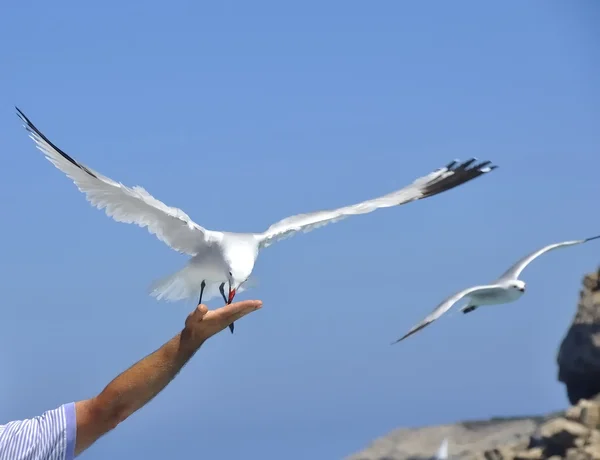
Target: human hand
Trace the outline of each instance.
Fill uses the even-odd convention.
[[[260,309],[262,305],[262,301],[258,300],[246,300],[229,304],[214,310],[209,310],[205,305],[201,304],[187,317],[183,334],[194,346],[198,347],[206,340],[227,327],[233,322],[254,311]]]

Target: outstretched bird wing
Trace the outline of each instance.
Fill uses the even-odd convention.
[[[560,248],[580,244],[596,239],[600,238],[600,235],[580,240],[565,241],[563,242],[550,244],[524,257],[518,261],[499,277],[497,281],[516,280],[527,265],[531,263],[535,259],[545,253]]]
[[[133,223],[141,227],[147,227],[148,231],[176,251],[191,255],[197,254],[203,247],[220,238],[220,233],[207,230],[192,221],[188,215],[178,208],[170,207],[156,199],[141,187],[135,186],[130,188],[107,177],[78,162],[56,146],[17,108],[18,114],[36,145],[53,165],[66,174],[86,196],[87,200],[96,207],[105,210],[106,214],[118,222]]]
[[[288,217],[273,224],[265,232],[256,235],[261,248],[267,247],[275,242],[291,236],[300,231],[307,232],[327,224],[336,222],[349,216],[368,213],[377,209],[401,205],[413,201],[436,195],[463,184],[481,175],[489,172],[497,168],[488,161],[471,166],[477,160],[473,158],[457,166],[456,160],[442,168],[436,170],[425,176],[418,178],[411,184],[397,191],[370,200],[336,209],[296,215]]]
[[[406,339],[406,338],[424,328],[436,320],[467,295],[477,292],[483,293],[487,290],[494,290],[500,287],[497,285],[485,285],[481,286],[476,286],[468,288],[454,294],[446,299],[441,303],[423,320],[412,328],[402,337],[394,342],[394,344]]]

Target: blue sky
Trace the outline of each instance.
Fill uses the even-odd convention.
[[[301,460],[342,458],[396,427],[444,423],[464,419],[545,412],[566,407],[565,390],[557,381],[556,350],[573,315],[582,276],[600,263],[600,246],[591,244],[549,254],[527,268],[528,294],[517,303],[467,316],[452,314],[398,346],[388,346],[445,297],[468,284],[491,280],[524,254],[548,243],[600,234],[600,218],[597,211],[600,104],[599,6],[593,2],[340,2],[156,2],[135,5],[109,0],[99,3],[15,1],[0,21],[0,145],[3,155],[0,192],[4,198],[0,271],[4,295],[0,328],[0,406],[3,420],[32,416],[62,403],[92,396],[121,371],[178,332],[194,302],[160,303],[145,294],[150,281],[178,269],[186,261],[144,230],[112,221],[87,203],[81,193],[35,149],[13,112],[15,103],[61,148],[104,174],[129,185],[140,184],[167,204],[180,207],[205,228],[255,232],[290,214],[340,206],[393,191],[455,158],[491,159],[501,168],[460,188],[428,200],[351,219],[274,245],[260,256],[255,273],[261,284],[239,298],[262,298],[265,308],[238,323],[235,336],[224,332],[209,342],[166,391],[82,456],[87,459],[246,458]]]

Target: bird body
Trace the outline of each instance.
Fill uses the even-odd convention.
[[[584,239],[560,242],[547,245],[527,255],[516,262],[496,280],[489,284],[470,287],[458,292],[447,298],[441,303],[422,321],[412,328],[404,336],[392,343],[398,343],[429,325],[462,300],[468,298],[467,304],[460,309],[464,313],[469,313],[482,306],[498,305],[515,302],[525,293],[526,283],[518,278],[527,265],[543,254],[556,249],[585,243],[592,240],[599,239],[600,235]]]
[[[512,284],[509,282],[501,282],[493,285],[481,286],[467,294],[470,298],[469,302],[470,306],[488,306],[509,303],[516,301],[524,294],[524,283],[523,283],[523,288],[520,287],[521,283]],[[468,306],[463,308],[468,308]]]
[[[159,300],[177,301],[197,296],[201,289],[202,282],[206,283],[204,298],[209,300],[219,295],[219,287],[222,283],[232,281],[232,290],[243,292],[245,282],[250,278],[259,253],[259,239],[253,234],[223,232],[215,242],[202,248],[197,254],[193,255],[186,265],[179,271],[152,283],[149,292]]]
[[[307,232],[350,216],[368,213],[380,208],[397,206],[439,194],[463,184],[496,168],[489,160],[475,165],[476,159],[472,158],[458,165],[456,160],[420,178],[399,190],[370,200],[340,208],[296,215],[282,219],[259,233],[237,233],[209,230],[197,224],[181,209],[168,206],[155,198],[140,186],[128,187],[109,178],[77,161],[54,144],[17,108],[18,114],[37,147],[54,166],[71,178],[90,203],[100,209],[104,209],[107,215],[120,222],[136,224],[143,227],[173,249],[190,257],[188,263],[179,271],[152,283],[150,293],[158,299],[173,301],[200,295],[199,301],[208,300],[220,294],[226,302],[231,302],[236,293],[247,287],[259,252],[270,245],[300,232]],[[228,288],[228,295],[223,291],[226,284]]]

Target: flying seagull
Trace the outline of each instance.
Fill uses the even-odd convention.
[[[484,305],[494,305],[515,302],[525,293],[526,282],[518,279],[522,271],[535,259],[545,253],[556,249],[580,244],[600,238],[599,235],[590,238],[550,244],[520,259],[496,280],[490,284],[470,287],[459,292],[449,297],[436,307],[434,311],[402,337],[392,344],[399,342],[429,325],[441,316],[457,303],[468,296],[468,303],[459,310],[466,314]]]
[[[49,161],[71,178],[90,203],[100,209],[104,209],[107,215],[120,222],[133,223],[146,228],[159,239],[178,252],[192,256],[185,267],[175,273],[158,280],[151,285],[150,294],[160,300],[175,301],[197,296],[201,304],[203,296],[208,300],[220,294],[226,303],[231,303],[235,295],[246,288],[260,250],[276,242],[299,232],[306,232],[349,216],[368,213],[380,208],[396,206],[442,193],[467,182],[496,168],[489,160],[475,165],[476,158],[472,158],[461,164],[456,160],[443,167],[417,179],[411,184],[399,190],[377,198],[341,208],[291,216],[277,222],[261,233],[237,233],[209,230],[198,225],[181,209],[168,206],[155,198],[140,186],[128,187],[107,177],[77,161],[53,144],[17,107],[17,112],[30,136]]]

